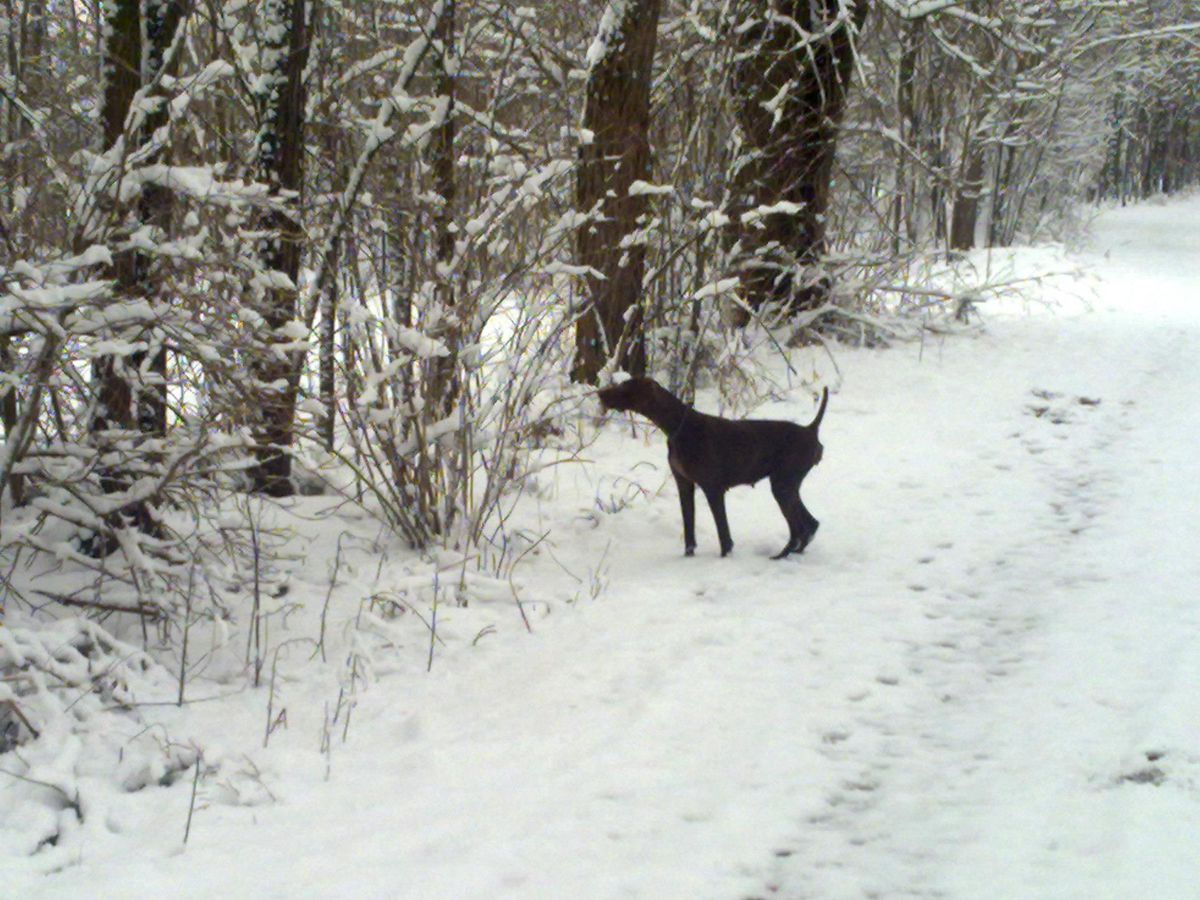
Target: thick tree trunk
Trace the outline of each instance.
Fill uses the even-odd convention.
[[[735,112],[746,145],[745,153],[735,173],[731,239],[737,242],[739,275],[744,299],[753,310],[775,300],[796,311],[820,305],[828,287],[822,280],[806,284],[803,271],[817,263],[825,248],[825,215],[828,209],[837,132],[843,113],[853,65],[852,33],[864,23],[868,5],[862,0],[740,0],[735,35],[737,54],[731,77]]]
[[[272,496],[288,496],[295,492],[291,479],[291,459],[299,370],[291,356],[272,351],[271,344],[292,341],[279,331],[297,316],[297,287],[301,260],[302,228],[299,219],[299,194],[302,187],[305,98],[304,71],[308,60],[307,0],[265,0],[263,11],[268,69],[264,76],[265,104],[258,137],[258,178],[269,186],[277,207],[265,216],[261,226],[270,234],[260,245],[260,259],[265,266],[288,277],[291,286],[265,288],[260,309],[268,332],[263,339],[267,346],[252,366],[257,395],[255,408],[250,411],[255,422],[256,464],[250,471],[254,490]]]
[[[139,0],[116,0],[106,5],[105,36],[102,62],[104,75],[101,119],[103,130],[103,148],[107,150],[113,147],[124,134],[125,120],[133,97],[141,84],[141,38]]]
[[[618,366],[633,375],[643,375],[647,366],[642,313],[640,308],[645,261],[645,243],[636,239],[624,245],[642,224],[649,207],[647,194],[631,190],[637,181],[646,181],[650,172],[649,111],[651,76],[662,0],[628,0],[624,4],[610,3],[606,8],[599,33],[589,52],[592,63],[588,78],[583,125],[586,138],[581,147],[576,182],[576,208],[588,218],[576,234],[577,261],[590,269],[585,282],[591,305],[577,323],[574,377],[577,381],[595,383],[609,357],[616,354]]]

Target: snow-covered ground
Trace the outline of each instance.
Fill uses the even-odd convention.
[[[1200,885],[1200,199],[1110,211],[1096,224],[1093,250],[1075,261],[1097,279],[1075,284],[1089,308],[1057,290],[1058,308],[988,309],[984,333],[882,350],[838,351],[838,373],[824,354],[797,352],[797,369],[818,372],[835,387],[821,432],[826,456],[804,485],[805,500],[823,527],[803,557],[771,562],[786,533],[766,486],[729,495],[735,554],[719,559],[711,518],[699,503],[697,556],[683,558],[678,506],[661,436],[611,422],[582,462],[550,468],[517,517],[530,536],[549,535],[518,567],[514,582],[533,620],[527,635],[505,583],[480,581],[469,608],[441,605],[433,671],[425,674],[428,631],[413,612],[372,625],[373,642],[343,640],[365,597],[400,590],[404,559],[371,548],[376,529],[367,519],[306,520],[319,500],[298,505],[295,596],[307,604],[288,625],[295,637],[312,637],[340,531],[346,552],[328,610],[330,664],[311,665],[312,644],[294,644],[276,657],[276,689],[238,690],[231,670],[192,686],[193,697],[233,695],[155,714],[159,733],[195,737],[206,759],[186,847],[181,844],[194,790],[190,773],[169,787],[96,795],[82,831],[33,855],[0,856],[0,895],[16,897],[695,898],[1198,898]],[[351,651],[371,667],[344,742],[340,723],[326,754],[320,738]],[[813,400],[800,385],[756,414],[810,420]],[[268,700],[277,723],[264,750]]]

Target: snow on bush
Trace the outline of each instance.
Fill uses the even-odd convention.
[[[138,704],[166,702],[179,688],[169,673],[142,650],[116,639],[97,623],[74,616],[56,621],[0,628],[0,855],[30,854],[105,827],[106,814],[114,794],[137,791],[151,785],[169,783],[197,761],[196,748],[173,742],[159,730],[147,728]]]

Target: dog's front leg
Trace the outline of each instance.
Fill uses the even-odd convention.
[[[724,490],[717,488],[704,488],[705,495],[711,510],[717,528],[722,557],[727,555],[733,550],[733,543],[730,533],[727,520],[724,501]]]
[[[691,481],[676,473],[675,478],[678,489],[684,530],[685,556],[692,556],[696,547],[694,515],[694,500],[695,484]]]

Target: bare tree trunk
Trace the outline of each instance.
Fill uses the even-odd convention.
[[[291,286],[265,288],[261,311],[268,333],[263,340],[269,347],[251,364],[257,395],[254,416],[257,464],[250,471],[254,490],[275,497],[292,495],[290,448],[294,439],[294,421],[300,368],[292,357],[271,351],[269,344],[292,341],[278,331],[296,318],[302,235],[299,213],[303,171],[305,96],[304,74],[309,50],[306,0],[265,0],[262,14],[266,23],[268,70],[264,75],[265,104],[258,139],[258,178],[269,186],[277,207],[265,216],[262,225],[271,235],[261,242],[260,257],[265,266],[288,277]]]
[[[739,274],[744,298],[752,310],[774,300],[795,311],[819,306],[829,286],[822,281],[796,283],[803,270],[817,263],[825,249],[825,215],[828,208],[838,126],[843,114],[853,63],[852,35],[866,21],[867,3],[842,0],[740,0],[734,20],[737,54],[731,77],[735,111],[748,151],[735,171],[732,237],[739,244]],[[753,213],[764,206],[770,211]]]
[[[576,208],[588,218],[575,235],[579,264],[590,268],[586,281],[591,307],[577,322],[574,379],[595,384],[609,356],[616,354],[618,366],[636,376],[646,372],[643,312],[640,308],[645,262],[645,243],[635,239],[627,247],[622,244],[637,230],[649,208],[647,194],[630,191],[636,181],[647,179],[650,169],[649,121],[651,76],[662,0],[629,0],[624,5],[611,3],[606,7],[599,33],[588,55],[592,57],[587,86],[583,126],[586,137],[581,147],[576,182]]]
[[[123,0],[110,8],[109,35],[104,51],[105,87],[102,114],[104,150],[111,150],[124,136],[129,107],[136,92],[160,77],[169,49],[184,13],[182,0],[147,1],[145,21],[139,14],[139,0]],[[100,383],[100,409],[98,416],[111,426],[130,427],[136,422],[143,434],[161,436],[166,430],[165,371],[165,351],[158,348],[150,365],[151,383],[133,392],[112,356],[100,358],[96,365]],[[118,294],[151,297],[156,291],[148,255],[131,249],[116,255],[113,266]],[[168,231],[171,208],[171,193],[161,186],[153,185],[142,188],[136,207],[136,226],[151,225],[160,237]],[[129,136],[132,145],[126,152],[142,147],[169,118],[164,103],[150,112],[137,132]],[[140,370],[147,352],[132,353],[127,366],[134,371]]]
[[[337,271],[319,288],[318,379],[318,395],[323,412],[317,426],[320,443],[328,452],[334,450],[338,412],[337,380],[337,333],[339,321],[345,318],[339,306],[342,279]],[[350,178],[348,158],[340,138],[342,132],[340,128],[328,127],[323,129],[321,144],[324,158],[333,161],[338,183],[347,184]],[[318,7],[313,13],[315,24],[317,15],[324,16],[320,23],[312,25],[315,32],[337,27],[333,9]],[[327,53],[319,68],[325,83],[320,90],[327,92],[334,77],[332,62]],[[341,260],[342,240],[336,233],[332,238],[329,252],[336,259]]]
[[[1017,152],[1010,146],[1002,143],[996,147],[993,171],[993,184],[990,211],[988,219],[988,247],[1007,246],[1011,241],[1009,222],[1014,229],[1017,224],[1014,217],[1010,215],[1010,196],[1016,194],[1019,199],[1028,191],[1027,187],[1018,188],[1013,182],[1016,166]],[[1009,134],[1015,134],[1016,128],[1010,126]]]
[[[897,70],[896,93],[895,101],[898,114],[897,128],[901,145],[895,148],[894,194],[892,201],[893,252],[899,254],[905,242],[911,243],[916,237],[912,209],[913,190],[909,186],[906,145],[917,132],[915,102],[914,98],[918,49],[925,22],[919,18],[916,22],[901,22],[901,52]]]
[[[1101,179],[1098,193],[1100,198],[1111,197],[1115,199],[1123,199],[1123,168],[1122,164],[1125,122],[1124,107],[1124,93],[1122,79],[1118,75],[1116,87],[1113,93],[1108,121],[1110,132],[1104,166],[1101,171]]]
[[[460,387],[456,376],[458,351],[461,340],[461,323],[458,319],[451,268],[455,259],[456,237],[454,224],[456,195],[455,160],[455,97],[456,93],[455,58],[456,0],[447,0],[433,34],[437,49],[436,70],[436,89],[440,102],[444,103],[443,119],[431,137],[431,169],[438,202],[434,217],[435,285],[435,294],[440,320],[433,333],[451,350],[449,357],[434,358],[428,362],[432,369],[428,398],[436,405],[430,410],[446,416],[456,403]]]
[[[184,0],[143,0],[143,27],[145,38],[142,65],[142,84],[150,84],[159,78],[168,62],[166,57],[184,16]],[[151,356],[148,368],[149,382],[140,388],[136,397],[136,417],[140,432],[147,436],[163,437],[167,431],[166,350],[160,345],[131,356],[131,364],[141,370],[147,354]],[[173,200],[171,191],[159,185],[147,185],[142,190],[138,207],[138,222],[151,227],[156,239],[166,237],[170,231]],[[160,99],[159,106],[148,114],[139,134],[139,145],[151,139],[155,131],[167,123],[169,117],[165,100]],[[159,290],[150,271],[151,261],[139,253],[135,258],[136,277],[147,296]]]
[[[111,151],[124,139],[130,142],[124,153],[143,147],[157,129],[168,121],[164,104],[149,112],[141,126],[134,133],[127,133],[126,122],[134,96],[144,86],[155,83],[167,61],[166,55],[184,15],[183,4],[177,0],[122,0],[108,7],[103,48],[104,90],[101,114],[104,150]],[[138,431],[142,437],[161,438],[166,432],[166,351],[160,346],[149,351],[137,351],[124,359],[111,355],[99,356],[94,365],[98,404],[89,428],[102,450],[120,432]],[[118,296],[155,299],[159,289],[152,271],[152,258],[136,249],[115,253],[111,270]],[[118,207],[113,214],[130,220],[117,227],[138,228],[150,225],[157,238],[168,232],[172,197],[165,188],[149,186],[141,188],[132,217]],[[129,475],[116,467],[102,468],[99,482],[107,494],[127,489]],[[125,513],[143,532],[154,533],[159,529],[147,504],[139,503]],[[143,336],[153,344],[152,333],[148,328]],[[96,548],[97,552],[108,553],[113,547]]]
[[[1169,157],[1169,140],[1171,111],[1165,100],[1157,105],[1152,121],[1150,149],[1150,157],[1152,165],[1151,186],[1151,193],[1170,193],[1170,187],[1167,172]]]
[[[329,451],[334,450],[337,415],[336,336],[340,279],[336,275],[328,279],[321,299],[320,314],[319,353],[319,395],[323,411],[319,426],[319,434],[322,446]]]
[[[1141,164],[1140,169],[1138,199],[1144,199],[1150,196],[1152,192],[1153,157],[1152,149],[1154,130],[1154,119],[1150,111],[1143,107],[1139,110]]]
[[[31,0],[22,7],[19,20],[12,0],[6,0],[5,11],[9,25],[6,36],[6,53],[15,95],[38,96],[44,87],[47,69],[45,56],[46,12],[44,0]],[[5,439],[15,447],[19,436],[21,412],[17,388],[14,384],[0,384],[0,421]],[[8,172],[0,188],[5,194],[2,209],[7,210],[13,207],[17,190],[25,188],[29,167],[21,152],[7,157]],[[29,131],[29,124],[12,102],[6,102],[5,144],[14,144],[23,140]],[[14,472],[6,479],[13,505],[20,506],[25,502],[24,477]],[[10,337],[0,335],[0,372],[14,372],[16,362],[10,350]],[[16,253],[7,231],[2,231],[9,254]],[[0,496],[5,485],[0,482]]]
[[[101,116],[103,149],[109,151],[124,137],[126,118],[134,96],[141,84],[141,33],[139,0],[117,0],[105,9],[104,40],[102,47],[103,93]],[[126,429],[132,426],[132,394],[128,383],[119,370],[119,362],[114,356],[102,356],[95,361],[94,369],[97,386],[98,405],[90,426],[93,432],[103,432],[109,429]],[[119,292],[130,293],[136,290],[138,279],[136,253],[124,253],[114,257],[113,274]],[[101,478],[105,491],[120,490],[120,479]]]
[[[975,248],[975,236],[979,207],[979,200],[983,185],[985,160],[983,149],[976,136],[967,134],[968,145],[964,149],[964,163],[959,182],[956,186],[952,209],[948,245],[950,250],[967,250]]]
[[[20,417],[20,409],[18,403],[18,392],[15,384],[0,385],[0,424],[2,424],[5,441],[15,446],[18,436]],[[13,506],[21,506],[25,503],[24,476],[13,472],[6,480]],[[0,371],[10,372],[15,370],[15,361],[10,351],[10,339],[6,336],[0,336]],[[0,506],[1,508],[4,483],[0,481]]]

